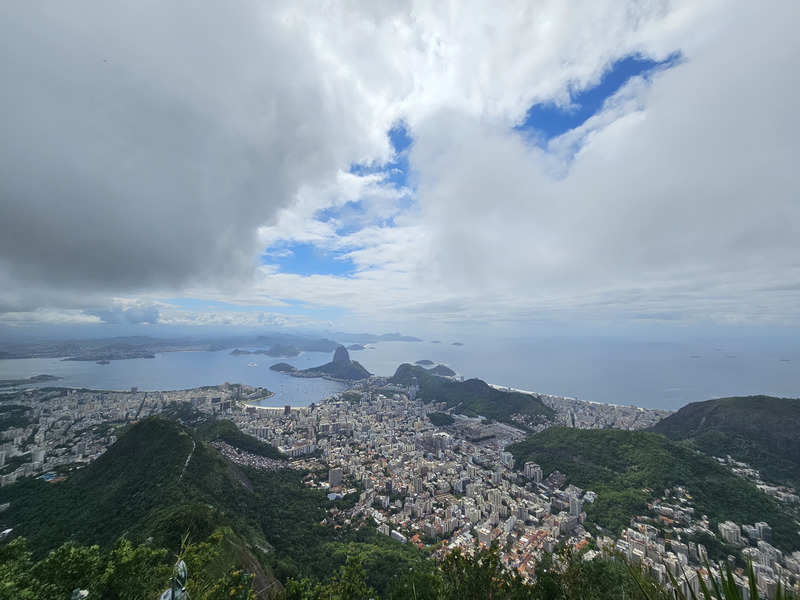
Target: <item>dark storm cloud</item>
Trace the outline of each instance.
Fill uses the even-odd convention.
[[[73,2],[52,4],[14,3],[0,8],[0,127],[5,142],[0,146],[0,277],[31,285],[121,291],[174,288],[184,283],[248,275],[256,248],[257,227],[272,221],[277,210],[289,203],[299,183],[330,170],[331,126],[313,120],[323,104],[313,84],[315,74],[296,45],[249,4],[220,5],[218,10],[192,3],[103,3]]]

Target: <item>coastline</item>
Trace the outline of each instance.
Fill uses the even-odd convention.
[[[638,405],[626,405],[589,400],[585,400],[574,397],[569,397],[550,394],[525,390],[489,383],[489,386],[500,391],[516,392],[555,400],[575,402],[580,402],[595,405],[608,406],[620,408],[636,408],[643,411],[650,411],[677,412],[672,409],[655,409],[637,406]]]
[[[629,429],[646,429],[676,411],[669,409],[655,409],[630,405],[623,405],[582,400],[575,398],[544,394],[493,384],[487,385],[499,391],[520,393],[533,396],[557,412],[559,424],[575,428],[596,428],[599,424],[616,428]]]
[[[676,410],[690,403],[721,397],[759,395],[782,397],[799,397],[800,357],[797,350],[771,344],[765,347],[730,343],[725,344],[724,352],[737,355],[737,361],[725,360],[722,351],[701,361],[687,358],[705,349],[696,340],[676,345],[630,343],[612,346],[559,340],[546,346],[525,340],[510,344],[491,339],[486,345],[473,344],[463,347],[428,345],[423,349],[404,342],[380,342],[375,350],[361,351],[354,355],[367,370],[382,377],[391,377],[399,364],[413,362],[423,358],[449,366],[466,378],[478,377],[484,381],[505,382],[491,385],[498,389],[509,389],[528,394],[563,398],[560,402],[579,402],[583,405],[641,406],[654,410]],[[301,406],[341,390],[347,384],[327,378],[293,378],[267,369],[275,360],[259,360],[259,368],[247,367],[253,356],[232,356],[224,352],[196,347],[157,353],[154,360],[115,360],[104,366],[84,361],[63,361],[53,358],[18,358],[0,361],[0,380],[23,380],[45,372],[60,377],[59,387],[124,391],[135,387],[143,391],[181,390],[232,381],[269,389],[276,394],[270,401]],[[324,362],[323,353],[304,352],[287,362],[299,370],[311,368]],[[24,382],[25,389],[49,384]],[[487,354],[501,356],[500,360],[486,361]],[[530,391],[546,388],[550,393]],[[561,396],[568,390],[574,397]],[[633,371],[624,365],[637,365]]]

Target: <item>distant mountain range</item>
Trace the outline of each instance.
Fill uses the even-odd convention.
[[[332,333],[327,332],[323,333],[341,342],[353,342],[362,344],[367,343],[372,343],[384,341],[420,342],[423,340],[410,336],[406,336],[399,333],[391,333],[379,335],[364,333],[356,334],[341,332]]]
[[[291,358],[299,355],[300,351],[296,346],[292,345],[276,344],[265,350],[263,349],[252,351],[242,350],[238,348],[235,349],[229,354],[234,355],[239,355],[260,354],[272,357]]]
[[[29,342],[10,342],[0,343],[0,359],[31,358],[66,358],[89,361],[152,357],[154,353],[193,350],[221,350],[239,347],[255,347],[268,348],[295,347],[298,351],[317,352],[333,352],[342,343],[374,343],[385,341],[419,342],[416,338],[395,333],[379,335],[369,334],[350,334],[338,332],[334,334],[336,341],[319,335],[278,332],[270,332],[256,337],[250,336],[215,338],[154,338],[147,336],[131,336],[107,338],[58,340]],[[283,353],[276,356],[291,356]]]

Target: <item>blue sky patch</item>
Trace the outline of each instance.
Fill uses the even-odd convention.
[[[407,187],[408,163],[408,150],[413,141],[404,122],[398,122],[386,133],[395,152],[395,161],[382,164],[371,164],[355,163],[351,165],[350,172],[357,175],[364,175],[380,173],[385,175],[385,180],[400,188]]]
[[[388,135],[391,143],[395,151],[398,155],[410,147],[412,141],[405,123],[399,122],[388,131]]]
[[[571,92],[571,107],[562,108],[552,104],[538,104],[531,107],[526,114],[525,121],[515,130],[543,137],[546,142],[579,126],[601,109],[605,101],[614,94],[632,77],[645,76],[658,69],[668,68],[678,63],[681,58],[680,54],[674,54],[662,61],[656,61],[638,56],[630,56],[617,61],[608,68],[598,85],[578,92]]]
[[[362,227],[361,218],[365,212],[364,206],[361,201],[349,202],[343,206],[329,207],[322,209],[316,211],[314,216],[319,222],[327,223],[333,220],[339,221],[335,231],[338,236],[347,236],[360,231]]]
[[[338,253],[325,251],[310,243],[293,243],[277,248],[272,248],[263,258],[265,264],[277,265],[280,272],[297,274],[302,276],[321,275],[348,276],[355,270],[355,266],[351,259],[342,257],[344,253]]]

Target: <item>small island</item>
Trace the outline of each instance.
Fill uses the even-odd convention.
[[[275,344],[272,347],[265,351],[258,351],[258,353],[262,353],[268,356],[275,357],[292,358],[300,355],[300,351],[296,346],[292,345]]]
[[[280,362],[270,366],[269,369],[273,371],[280,372],[285,372],[290,373],[298,371],[294,366],[284,362]]]
[[[415,365],[425,366],[434,365],[435,363],[431,360],[427,359],[423,359],[423,360],[416,361]]]

